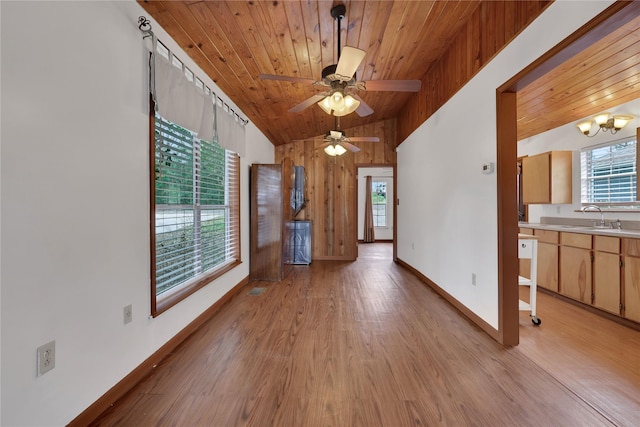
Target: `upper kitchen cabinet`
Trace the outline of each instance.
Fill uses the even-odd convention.
[[[572,203],[572,151],[551,151],[548,152],[522,158],[522,196],[524,204],[568,204]]]

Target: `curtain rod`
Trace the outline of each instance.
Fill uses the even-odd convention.
[[[163,43],[158,40],[153,31],[149,20],[143,16],[138,17],[138,28],[143,34],[143,39],[151,36],[153,48],[153,53],[157,54],[157,44],[159,41],[162,45],[168,52],[170,61],[172,56],[182,63],[185,68],[189,71],[194,78],[200,80],[205,88],[215,97],[216,101],[220,101],[225,108],[230,112],[244,125],[248,124],[249,120],[242,117],[226,102],[205,84],[203,80],[199,78],[185,65],[183,61],[179,58]]]

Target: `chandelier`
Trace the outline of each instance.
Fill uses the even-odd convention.
[[[576,125],[583,134],[588,137],[593,137],[601,131],[605,132],[609,131],[612,135],[616,133],[624,127],[635,117],[631,115],[612,115],[607,112],[596,115],[592,120],[584,121]],[[598,127],[596,131],[593,135],[590,134],[594,122]]]

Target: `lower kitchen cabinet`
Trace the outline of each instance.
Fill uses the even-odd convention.
[[[591,235],[574,233],[560,233],[560,279],[559,292],[564,295],[587,304],[592,304],[592,282]]]
[[[635,322],[640,322],[640,239],[625,239],[623,241],[623,251],[624,285],[623,287],[624,293],[624,317]]]
[[[600,310],[640,324],[640,239],[634,238],[609,236],[601,234],[562,232],[540,229],[530,229],[522,227],[519,233],[534,234],[538,240],[538,286],[542,287]],[[527,277],[529,265],[520,260],[520,275]]]
[[[621,303],[621,271],[620,242],[620,238],[594,235],[593,240],[594,257],[593,266],[593,305],[596,307],[614,314],[620,315]]]
[[[535,230],[535,234],[538,239],[538,264],[537,285],[558,293],[558,282],[559,278],[558,265],[558,232],[545,230]]]

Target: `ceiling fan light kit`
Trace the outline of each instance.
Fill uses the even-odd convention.
[[[628,124],[628,122],[634,119],[634,116],[630,115],[615,115],[611,117],[610,113],[606,112],[597,115],[592,118],[594,119],[581,122],[576,125],[583,134],[588,137],[593,137],[601,131],[605,132],[609,131],[612,135],[616,133]],[[595,133],[591,136],[591,129],[594,122],[598,127]]]
[[[324,148],[325,153],[330,156],[334,157],[336,156],[340,156],[347,152],[347,150],[341,145],[337,143],[334,145],[329,145]]]
[[[351,95],[345,95],[340,91],[336,91],[316,104],[328,114],[340,117],[347,115],[355,111],[360,106],[360,102]]]

